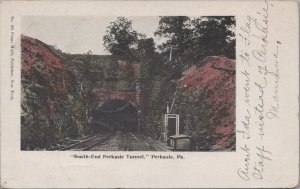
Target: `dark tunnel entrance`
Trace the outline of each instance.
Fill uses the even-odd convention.
[[[92,128],[94,133],[100,133],[108,131],[112,131],[133,132],[137,132],[138,130],[138,111],[136,107],[131,104],[128,100],[111,100],[104,102],[99,108],[95,109],[92,113]]]

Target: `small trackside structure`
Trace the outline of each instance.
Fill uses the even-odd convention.
[[[191,149],[191,136],[185,135],[174,135],[169,137],[170,139],[170,145],[169,145],[173,150],[178,151],[190,151]]]
[[[179,114],[171,114],[169,111],[169,106],[167,106],[167,112],[164,116],[164,130],[162,133],[162,140],[167,143],[167,147],[168,145],[172,150],[177,151],[187,151],[191,150],[191,137],[187,135],[181,134],[183,132],[183,128],[181,127],[180,126]]]

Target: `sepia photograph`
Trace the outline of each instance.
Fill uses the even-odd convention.
[[[236,75],[235,70],[235,16],[147,16],[125,17],[24,16],[21,20],[22,31],[21,44],[21,150],[36,151],[191,151],[195,152],[236,151],[235,104]]]
[[[0,4],[0,73],[0,103],[1,107],[0,122],[0,188],[291,188],[299,186],[299,9],[296,0],[266,0],[224,1],[211,0],[191,1],[148,1],[143,0],[109,1],[55,1],[51,0],[35,1],[3,0]]]

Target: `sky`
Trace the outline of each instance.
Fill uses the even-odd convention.
[[[108,54],[110,53],[104,49],[106,48],[103,45],[103,37],[105,34],[106,28],[110,22],[114,21],[117,17],[58,17],[53,16],[49,17],[43,16],[27,16],[22,18],[22,34],[31,37],[35,38],[45,43],[50,45],[54,45],[61,50],[72,54],[78,54],[87,53],[90,49],[92,52],[92,54],[97,54],[101,55]],[[159,22],[159,17],[126,17],[130,20],[132,20],[132,25],[133,29],[140,33],[144,33],[148,37],[153,37],[156,43],[159,44],[163,39],[154,36],[154,32],[155,32],[158,26]]]

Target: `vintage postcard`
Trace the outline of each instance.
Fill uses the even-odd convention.
[[[281,188],[297,187],[299,177],[299,21],[297,1],[258,0],[234,1],[1,1],[0,59],[1,75],[1,187],[6,188]]]

